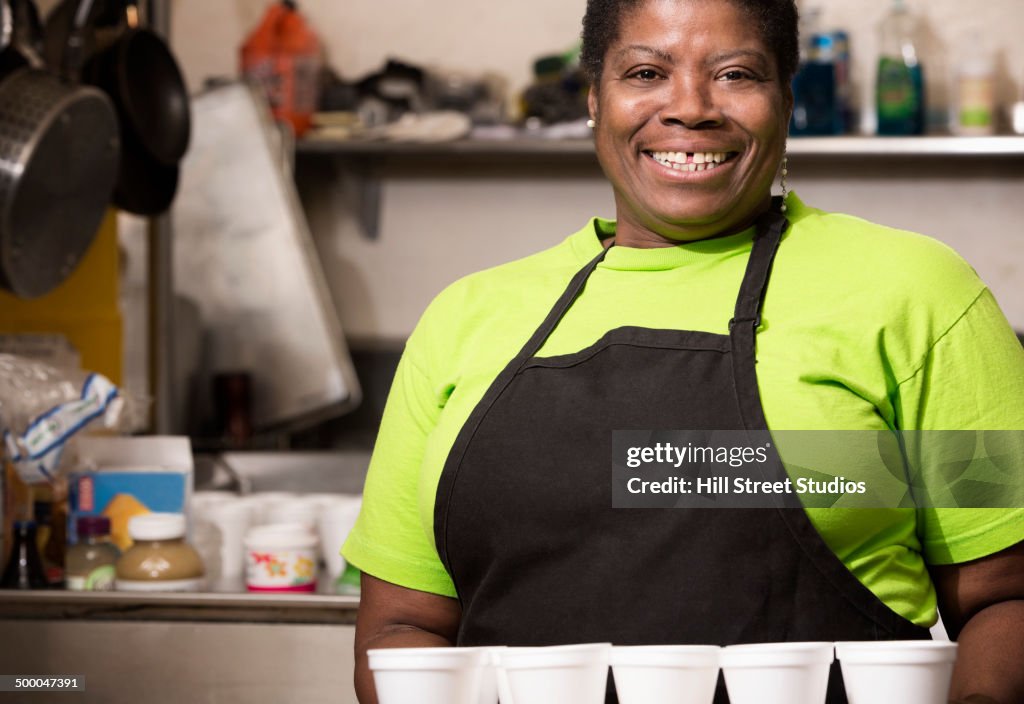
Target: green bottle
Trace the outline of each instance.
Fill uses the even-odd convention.
[[[877,132],[881,135],[922,135],[925,130],[925,99],[923,71],[915,45],[917,26],[916,18],[910,14],[902,0],[893,0],[893,5],[879,27],[880,39],[880,51],[876,84]]]

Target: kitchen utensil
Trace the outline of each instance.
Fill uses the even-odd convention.
[[[177,192],[179,176],[177,164],[187,149],[191,125],[187,92],[179,69],[169,49],[156,34],[138,26],[138,8],[134,2],[104,2],[92,18],[98,22],[110,19],[112,7],[118,26],[101,30],[102,37],[94,48],[88,35],[81,39],[79,52],[86,58],[81,72],[83,81],[101,89],[111,97],[119,118],[121,151],[113,197],[114,206],[138,215],[155,216],[167,210]],[[47,19],[48,30],[57,37],[67,32],[70,0],[66,0]]]
[[[484,649],[470,648],[390,648],[386,649],[372,649],[368,651],[369,666],[372,671],[380,704],[477,704],[483,665],[488,655]],[[579,701],[571,698],[562,701]]]
[[[713,701],[718,677],[720,648],[716,646],[686,645],[652,645],[648,646],[617,646],[612,649],[611,663],[619,704],[709,704]]]
[[[188,93],[180,70],[170,49],[156,33],[139,26],[137,3],[133,0],[123,3],[123,27],[112,42],[101,47],[88,59],[83,72],[86,82],[102,88],[110,95],[116,105],[122,126],[153,159],[166,166],[176,166],[186,152],[189,143],[191,124]]]
[[[122,128],[121,133],[122,148],[112,200],[113,204],[122,210],[139,216],[155,216],[164,212],[169,208],[177,193],[180,171],[177,165],[168,166],[153,158],[142,146],[131,132]]]
[[[57,77],[41,68],[31,6],[28,0],[9,0],[13,20],[11,45],[4,53],[26,62],[4,77],[0,85],[0,285],[26,299],[45,294],[61,283],[72,271],[94,239],[114,185],[120,148],[116,114],[109,100],[100,90],[74,85],[69,76]],[[83,0],[83,8],[92,0]]]
[[[957,648],[956,643],[935,641],[880,641],[876,642],[837,642],[835,646],[850,704],[943,704],[947,699]]]
[[[729,646],[722,649],[720,660],[731,704],[825,704],[830,668],[834,658],[833,644],[825,642],[793,642],[789,643],[772,643]]]

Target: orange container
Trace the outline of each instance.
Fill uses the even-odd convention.
[[[260,23],[243,44],[240,54],[242,76],[262,87],[276,119],[290,124],[298,137],[310,128],[313,114],[316,110],[319,93],[319,80],[322,63],[321,45],[318,38],[290,0],[285,0],[269,7]]]

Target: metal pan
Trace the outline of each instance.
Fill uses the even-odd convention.
[[[125,24],[112,43],[100,47],[88,60],[82,73],[86,82],[101,88],[111,96],[117,108],[124,132],[131,132],[137,142],[157,161],[168,166],[177,165],[187,150],[191,126],[189,98],[183,77],[171,51],[157,34],[138,26],[137,6],[133,0],[125,3]]]
[[[21,297],[32,298],[45,294],[61,283],[72,271],[95,237],[115,183],[120,150],[117,117],[110,100],[99,90],[74,85],[42,69],[33,45],[32,28],[25,25],[29,0],[9,0],[14,18],[13,42],[18,53],[28,58],[29,65],[16,69],[0,81],[0,285]]]

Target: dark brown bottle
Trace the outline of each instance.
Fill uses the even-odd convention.
[[[48,584],[36,542],[37,527],[35,521],[15,521],[13,525],[13,543],[9,561],[0,580],[0,588],[9,589],[47,589]]]

